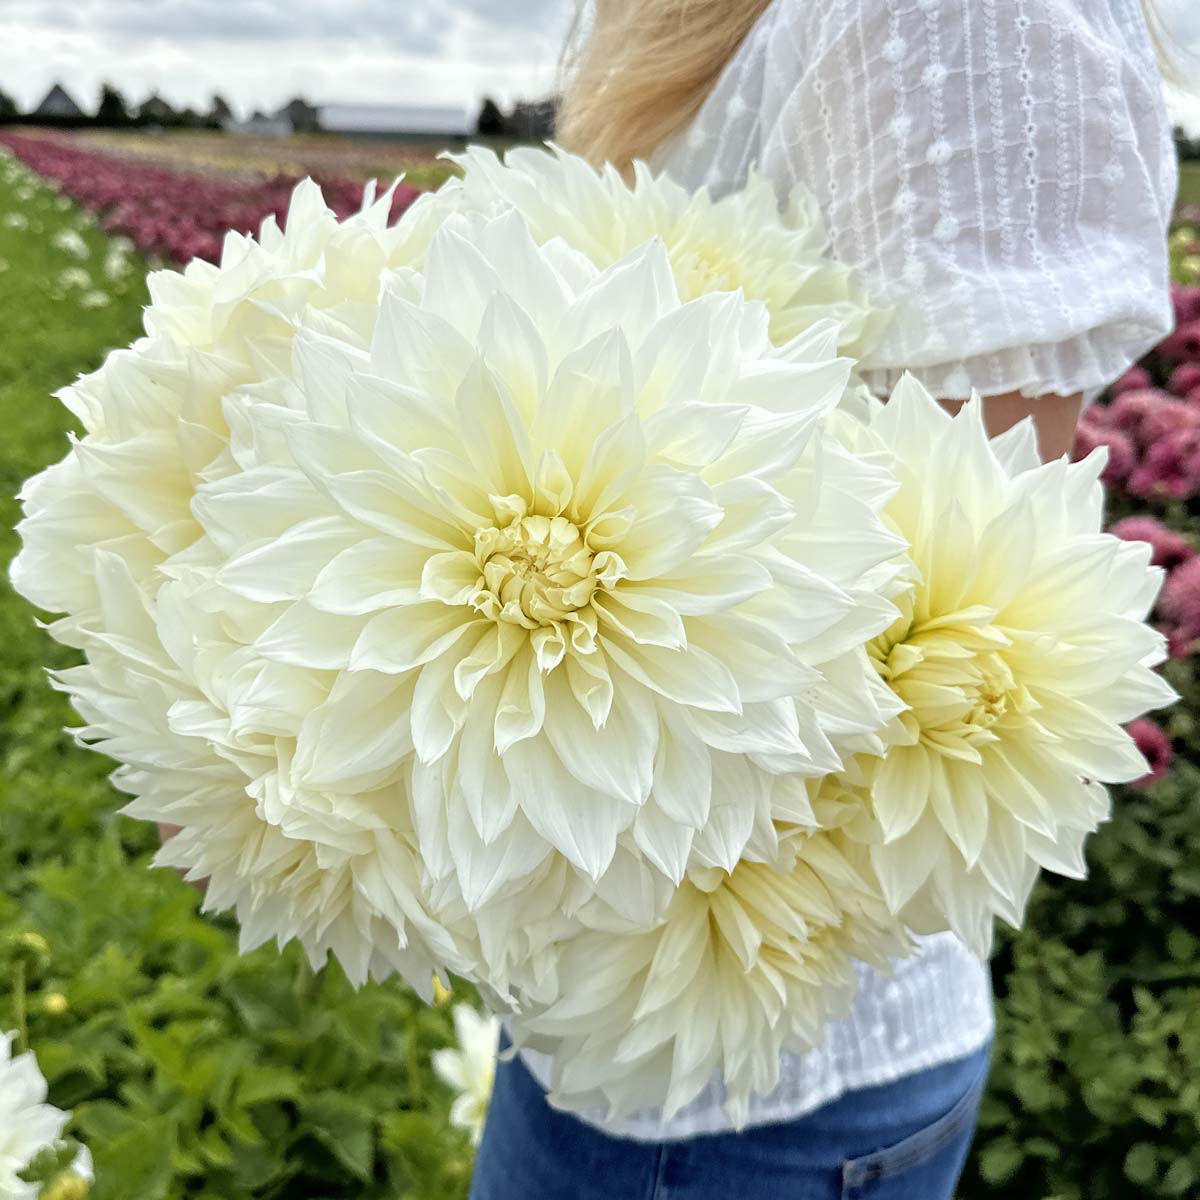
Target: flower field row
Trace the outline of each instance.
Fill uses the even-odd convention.
[[[434,187],[453,171],[447,162],[437,156],[439,147],[383,138],[356,139],[327,134],[298,134],[287,137],[185,131],[87,130],[72,135],[79,145],[123,159],[189,172],[267,178],[282,175],[292,176],[337,177],[364,181],[370,178],[391,179],[401,175],[418,187]]]
[[[254,232],[269,214],[282,219],[297,178],[284,173],[255,183],[212,174],[199,175],[123,159],[84,147],[69,138],[0,131],[0,146],[97,218],[105,232],[127,236],[142,254],[183,264],[194,257],[217,261],[225,231]],[[365,186],[359,180],[327,175],[318,179],[331,207],[342,217],[359,208]],[[401,183],[394,192],[392,215],[397,218],[418,195],[418,189]]]

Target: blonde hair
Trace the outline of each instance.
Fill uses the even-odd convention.
[[[721,73],[771,0],[595,0],[593,25],[585,33],[578,19],[568,55],[569,82],[557,120],[556,141],[595,162],[612,162],[624,172],[635,159],[644,159],[688,123],[699,109]]]
[[[687,125],[702,105],[717,79],[771,0],[595,0],[591,28],[584,30],[581,9],[564,60],[568,80],[558,118],[556,139],[565,147],[599,164],[608,161],[627,173],[635,159],[645,159]],[[1183,81],[1182,51],[1170,42],[1155,0],[1143,0],[1148,25],[1166,76],[1179,86]]]

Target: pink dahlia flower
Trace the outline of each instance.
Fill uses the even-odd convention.
[[[1110,456],[1101,477],[1107,486],[1119,486],[1129,479],[1137,466],[1137,450],[1131,438],[1121,430],[1099,427],[1085,419],[1077,426],[1071,459],[1078,462],[1100,446],[1107,446]]]
[[[1099,423],[1113,426],[1135,436],[1140,436],[1142,425],[1149,415],[1170,398],[1166,393],[1154,388],[1127,391],[1117,396],[1105,410],[1095,407],[1086,409],[1082,420],[1097,423],[1099,413],[1103,415]]]
[[[1174,283],[1171,288],[1171,296],[1177,325],[1184,325],[1200,319],[1200,286],[1188,286]]]
[[[1158,345],[1158,352],[1166,359],[1173,362],[1193,362],[1200,361],[1200,319],[1193,319],[1187,322],[1179,324],[1173,332]]]
[[[1167,772],[1171,764],[1173,753],[1171,742],[1165,731],[1155,722],[1145,717],[1131,723],[1128,727],[1128,731],[1150,767],[1149,773],[1134,783],[1135,787],[1146,787],[1162,778]]]
[[[1128,370],[1110,386],[1109,391],[1114,397],[1128,391],[1149,388],[1153,386],[1151,378],[1143,368],[1135,365]]]
[[[1177,396],[1184,397],[1190,397],[1200,386],[1200,362],[1188,362],[1180,365],[1174,369],[1167,384],[1168,390]]]
[[[1119,521],[1109,529],[1110,533],[1125,540],[1137,540],[1146,542],[1152,547],[1152,564],[1171,570],[1192,558],[1197,553],[1187,538],[1150,516],[1132,516]]]
[[[1164,398],[1148,412],[1141,424],[1139,432],[1144,444],[1153,444],[1165,438],[1171,438],[1195,429],[1200,428],[1200,409],[1182,401]]]
[[[1200,635],[1200,558],[1193,557],[1170,572],[1158,600],[1157,611],[1169,640],[1173,657],[1184,657],[1191,653]]]
[[[1200,429],[1187,429],[1162,438],[1150,445],[1141,462],[1128,478],[1128,489],[1133,495],[1148,499],[1188,499],[1200,490]]]

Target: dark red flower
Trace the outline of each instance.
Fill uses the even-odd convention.
[[[1131,723],[1128,727],[1128,732],[1133,738],[1139,750],[1146,759],[1150,769],[1148,774],[1135,782],[1135,787],[1146,787],[1164,777],[1172,763],[1173,753],[1171,742],[1165,731],[1155,722],[1145,717]]]

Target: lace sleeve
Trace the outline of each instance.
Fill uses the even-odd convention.
[[[814,190],[839,259],[858,268],[871,294],[897,310],[893,324],[862,364],[869,383],[885,392],[906,368],[943,398],[965,397],[973,386],[986,394],[1094,391],[1113,379],[1170,329],[1166,232],[1177,182],[1175,159],[1151,42],[1135,0],[775,0],[736,56],[692,126],[664,155],[663,165],[684,182],[723,192],[740,185],[752,163],[774,181],[782,196],[798,180]]]

